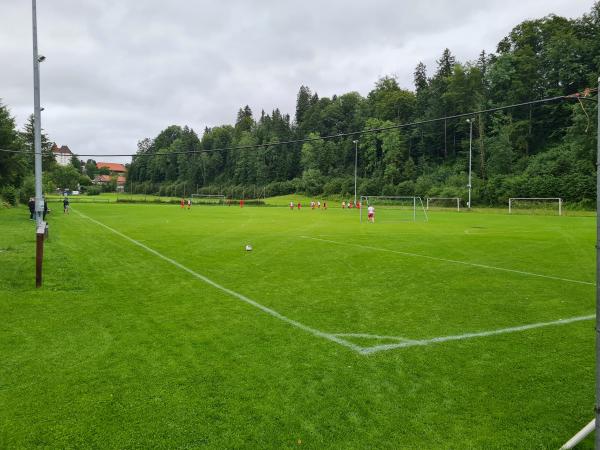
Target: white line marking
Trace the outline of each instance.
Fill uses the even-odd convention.
[[[433,344],[451,341],[469,339],[523,331],[544,327],[551,326],[563,325],[576,322],[595,319],[595,315],[574,317],[550,322],[543,322],[494,330],[456,335],[444,336],[422,340],[414,340],[406,342],[402,342],[395,344],[386,344],[365,348],[360,352],[366,355],[378,352],[415,346],[427,346]]]
[[[413,340],[398,336],[375,335],[371,334],[361,333],[336,333],[332,336],[343,337],[351,337],[371,339],[384,340],[386,339],[407,342],[413,342]]]
[[[394,250],[383,248],[337,241],[306,236],[298,236],[301,238],[319,241],[346,246],[352,246],[366,249],[393,253],[413,257],[417,257],[432,260],[451,263],[464,265],[486,269],[503,271],[512,273],[549,279],[573,283],[595,286],[595,282],[590,282],[570,279],[547,275],[540,274],[512,269],[498,267],[475,263],[430,256],[413,253]]]
[[[315,336],[331,341],[348,348],[358,353],[363,353],[364,348],[339,337],[310,327],[287,317],[274,310],[263,305],[243,295],[225,287],[198,273],[190,269],[176,261],[141,243],[108,226],[78,211],[73,209],[76,213],[85,218],[108,230],[162,259],[185,271],[209,285],[230,295],[278,319]]]

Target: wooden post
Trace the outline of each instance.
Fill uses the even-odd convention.
[[[36,288],[41,287],[42,283],[42,270],[43,256],[44,240],[47,233],[47,229],[46,222],[42,221],[37,228],[36,233]]]

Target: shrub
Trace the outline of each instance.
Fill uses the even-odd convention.
[[[26,204],[30,198],[35,196],[35,178],[32,176],[27,176],[23,181],[22,185],[21,185],[19,198],[20,202]]]
[[[89,196],[97,195],[101,195],[99,194],[103,191],[102,190],[100,187],[96,186],[91,186],[86,189],[86,195],[91,195]]]
[[[18,190],[13,186],[8,186],[2,187],[1,195],[5,201],[9,204],[13,206],[17,206]]]
[[[323,194],[326,196],[331,196],[343,194],[343,184],[344,180],[341,178],[333,178],[324,184],[323,189]]]

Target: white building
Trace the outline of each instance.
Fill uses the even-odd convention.
[[[74,155],[68,147],[68,146],[64,145],[59,148],[55,143],[50,150],[54,156],[56,161],[59,165],[66,166],[70,164],[71,158]]]

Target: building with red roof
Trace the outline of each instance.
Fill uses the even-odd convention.
[[[94,178],[93,183],[97,185],[105,185],[109,183],[115,178],[116,184],[116,192],[123,192],[126,181],[126,176],[104,175],[98,175]]]
[[[126,167],[122,164],[118,163],[106,162],[97,162],[95,166],[99,169],[108,169],[111,174],[105,175],[98,175],[94,178],[93,182],[94,184],[105,185],[114,180],[116,181],[116,192],[123,192],[126,181]]]
[[[97,169],[106,168],[112,173],[117,174],[124,174],[126,171],[126,167],[122,164],[118,163],[106,162],[97,162],[96,165]]]

